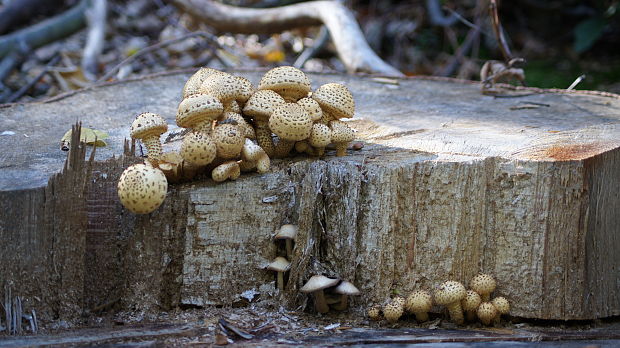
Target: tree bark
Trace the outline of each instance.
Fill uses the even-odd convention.
[[[290,29],[306,26],[314,26],[324,24],[328,30],[336,48],[339,57],[350,72],[355,72],[359,71],[397,76],[402,76],[402,73],[379,58],[369,46],[365,39],[363,34],[352,13],[340,3],[335,1],[313,1],[280,7],[265,9],[242,8],[231,6],[208,0],[174,0],[174,4],[182,10],[204,21],[217,30],[234,33],[274,33]]]

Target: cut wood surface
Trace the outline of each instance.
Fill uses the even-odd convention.
[[[432,288],[448,278],[466,282],[481,270],[496,275],[499,285],[496,293],[508,297],[513,305],[510,315],[546,319],[589,319],[620,315],[620,285],[618,281],[620,233],[620,99],[580,94],[535,94],[510,99],[480,95],[480,84],[410,79],[381,80],[368,77],[309,73],[314,88],[331,81],[347,84],[356,99],[356,117],[350,122],[366,146],[337,159],[331,151],[323,160],[300,157],[275,162],[270,173],[243,175],[239,180],[216,185],[209,179],[171,186],[165,204],[153,214],[138,217],[121,209],[114,186],[123,168],[139,159],[121,156],[133,116],[145,110],[160,113],[173,124],[182,86],[190,73],[176,73],[91,88],[48,102],[0,107],[0,132],[9,131],[15,134],[0,136],[0,239],[0,280],[12,283],[13,293],[25,296],[27,304],[58,318],[71,309],[77,312],[114,304],[130,308],[170,308],[180,304],[201,306],[242,302],[242,293],[251,289],[266,295],[274,285],[274,276],[261,268],[277,254],[271,237],[280,225],[292,222],[300,227],[284,298],[291,307],[305,303],[307,297],[297,291],[315,271],[353,281],[364,293],[353,306],[384,301],[394,289],[405,293],[417,288]],[[108,147],[98,148],[90,179],[84,184],[73,174],[92,167],[74,164],[59,176],[66,154],[60,150],[60,139],[77,119],[89,127],[109,132]],[[257,84],[263,72],[235,71]],[[68,291],[73,297],[56,297]]]

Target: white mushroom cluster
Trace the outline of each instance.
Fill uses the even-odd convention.
[[[497,297],[491,300],[489,295],[496,289],[496,280],[488,274],[480,273],[471,280],[469,291],[460,282],[451,280],[443,283],[436,288],[433,294],[426,290],[417,290],[413,292],[406,298],[397,296],[382,305],[373,305],[367,309],[367,316],[372,320],[380,321],[384,319],[390,323],[395,323],[406,313],[414,314],[417,322],[424,322],[429,320],[429,313],[434,305],[444,306],[448,311],[450,320],[459,325],[464,324],[466,320],[473,323],[477,317],[485,326],[500,322],[500,315],[509,313],[510,307],[508,300],[504,297]]]
[[[165,119],[158,114],[147,112],[138,115],[132,123],[130,134],[132,138],[141,140],[147,151],[147,165],[162,172],[169,182],[189,180],[200,173],[208,172],[214,181],[236,180],[242,172],[254,171],[264,173],[270,170],[271,158],[282,158],[288,156],[294,147],[298,152],[323,157],[327,145],[334,144],[337,156],[344,156],[349,143],[354,139],[355,132],[341,119],[353,117],[355,105],[352,95],[346,86],[336,83],[327,83],[312,92],[310,80],[301,70],[290,66],[283,66],[272,69],[265,73],[257,87],[245,78],[209,68],[202,68],[189,78],[182,91],[182,99],[178,106],[175,120],[178,126],[186,129],[179,152],[163,153],[160,136],[169,129]],[[147,209],[130,209],[123,190],[127,187],[119,182],[119,196],[123,205],[133,212],[149,213],[156,209],[162,202]]]

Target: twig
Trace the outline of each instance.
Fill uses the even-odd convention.
[[[206,32],[192,32],[177,38],[166,40],[150,46],[144,48],[129,57],[128,57],[115,66],[110,70],[103,76],[96,81],[98,82],[105,81],[112,77],[116,72],[119,68],[133,61],[144,54],[149,53],[166,46],[194,37],[200,36],[205,38],[209,41],[214,45],[221,49],[221,47],[213,35]]]
[[[27,84],[23,86],[17,91],[10,95],[6,100],[6,102],[10,103],[15,101],[22,97],[26,93],[46,74],[49,72],[53,65],[57,64],[60,59],[60,55],[55,55],[52,59],[44,68],[40,73]]]
[[[472,29],[476,29],[483,35],[487,36],[491,36],[493,35],[481,29],[480,26],[473,23],[468,20],[461,15],[457,12],[453,10],[448,7],[444,6],[443,9],[449,12],[455,16],[460,22]]]
[[[92,0],[90,6],[86,11],[86,15],[88,24],[88,33],[84,50],[81,64],[84,75],[89,81],[94,81],[98,72],[98,60],[103,50],[105,38],[107,11],[107,0]]]
[[[305,49],[302,52],[298,57],[292,65],[297,68],[302,68],[305,63],[310,59],[316,55],[325,45],[329,39],[329,32],[325,26],[321,26],[321,27],[315,39],[313,46]]]
[[[312,1],[279,7],[264,9],[244,8],[227,5],[211,0],[173,0],[173,4],[182,10],[200,19],[217,30],[235,33],[275,33],[287,30],[306,26],[325,25],[329,32],[339,57],[349,72],[362,71],[397,76],[403,76],[403,74],[377,56],[368,44],[361,29],[351,11],[337,1]]]
[[[474,42],[479,36],[480,32],[479,25],[475,25],[468,33],[462,45],[459,47],[449,63],[436,75],[443,76],[448,76],[452,75],[459,65],[465,55],[470,51],[472,46]],[[477,24],[479,21],[477,19]]]
[[[494,32],[500,49],[504,58],[505,62],[509,62],[512,58],[512,55],[504,36],[502,27],[499,18],[498,12],[498,8],[496,0],[490,0],[489,6],[489,10]]]
[[[25,42],[30,48],[35,49],[57,40],[61,39],[70,35],[82,28],[85,23],[84,12],[87,6],[89,0],[81,0],[80,3],[69,10],[57,16],[51,18],[32,26],[4,36],[0,36],[0,58],[2,58],[15,49],[21,41]]]
[[[580,82],[586,78],[586,76],[587,75],[583,74],[578,77],[577,78],[567,89],[568,90],[573,90]]]
[[[426,8],[429,15],[429,19],[432,24],[445,27],[451,26],[458,21],[458,18],[452,13],[449,17],[445,17],[442,13],[440,4],[438,0],[426,0]]]

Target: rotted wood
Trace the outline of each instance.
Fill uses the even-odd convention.
[[[14,135],[1,136],[0,203],[0,277],[42,314],[58,318],[114,306],[144,309],[168,309],[178,305],[199,306],[241,303],[249,290],[264,298],[273,292],[275,276],[261,269],[282,250],[271,240],[275,230],[284,223],[298,224],[300,229],[283,298],[291,308],[306,304],[308,298],[297,291],[316,272],[351,280],[364,294],[352,302],[354,307],[385,300],[395,289],[405,293],[418,288],[432,288],[448,278],[466,282],[479,271],[495,274],[499,283],[496,293],[510,298],[513,316],[546,319],[590,319],[620,315],[619,253],[620,199],[620,99],[574,93],[547,93],[500,99],[480,94],[479,84],[418,79],[380,79],[332,74],[309,74],[314,88],[326,82],[341,82],[350,87],[357,103],[356,119],[349,121],[365,144],[364,149],[336,159],[331,151],[323,160],[301,157],[275,161],[273,170],[265,174],[246,174],[236,181],[216,185],[209,179],[171,185],[165,204],[151,215],[135,216],[122,209],[115,192],[115,183],[124,167],[141,159],[122,155],[132,118],[143,110],[161,113],[172,126],[183,83],[190,73],[171,73],[128,82],[102,85],[47,102],[0,107],[0,131],[12,131]],[[98,148],[87,185],[80,182],[87,170],[57,174],[67,154],[59,150],[59,139],[77,118],[89,127],[109,132],[108,147]],[[256,83],[262,71],[234,71]]]

